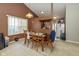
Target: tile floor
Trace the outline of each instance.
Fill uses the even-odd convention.
[[[41,48],[40,46],[37,52],[36,48],[31,48],[31,42],[29,46],[26,45],[28,44],[24,45],[24,41],[25,40],[21,39],[17,42],[10,43],[8,47],[4,49],[0,50],[0,56],[79,56],[79,44],[75,44],[66,42],[59,40],[55,41],[55,48],[51,51],[49,47],[45,47],[45,51],[43,52],[42,53]]]

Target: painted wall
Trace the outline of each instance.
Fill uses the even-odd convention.
[[[69,41],[79,42],[79,4],[67,4],[66,7],[66,39]]]
[[[31,31],[40,32],[46,33],[50,33],[52,29],[52,25],[51,21],[52,20],[48,21],[50,28],[51,29],[41,29],[41,24],[40,20],[44,20],[51,19],[50,17],[44,17],[40,18],[42,17],[38,17],[30,20],[31,22],[30,23],[31,25],[30,26],[31,28],[30,29]]]
[[[36,16],[31,10],[22,3],[0,3],[0,32],[4,33],[4,35],[7,35],[8,27],[7,21],[8,23],[7,19],[7,15],[6,17],[7,13],[9,15],[16,16],[20,17],[25,18],[25,15],[29,12],[33,13],[34,15],[35,16]],[[30,24],[30,23],[29,22],[29,24]]]

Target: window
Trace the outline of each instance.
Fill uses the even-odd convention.
[[[14,16],[12,16],[8,15],[8,35],[13,35],[21,33],[23,33],[23,30],[28,30],[28,20],[26,19],[21,18]]]

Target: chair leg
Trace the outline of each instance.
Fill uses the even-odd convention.
[[[38,50],[39,44],[37,42],[36,44],[37,52]]]
[[[27,46],[29,46],[29,40],[27,38]]]
[[[49,43],[51,44],[51,51],[53,51],[54,45],[54,43],[53,42]]]
[[[24,44],[26,44],[26,39],[25,37]]]
[[[41,43],[42,51],[44,51],[44,48],[43,43]]]
[[[49,42],[48,46],[51,48],[51,52],[53,48],[52,42]]]
[[[32,47],[30,48],[34,48],[35,43],[36,42],[32,41]]]
[[[31,47],[32,49],[34,44],[32,40],[32,47]]]

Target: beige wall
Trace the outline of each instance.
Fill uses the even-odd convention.
[[[66,7],[66,39],[70,41],[79,42],[79,4],[67,4]]]

